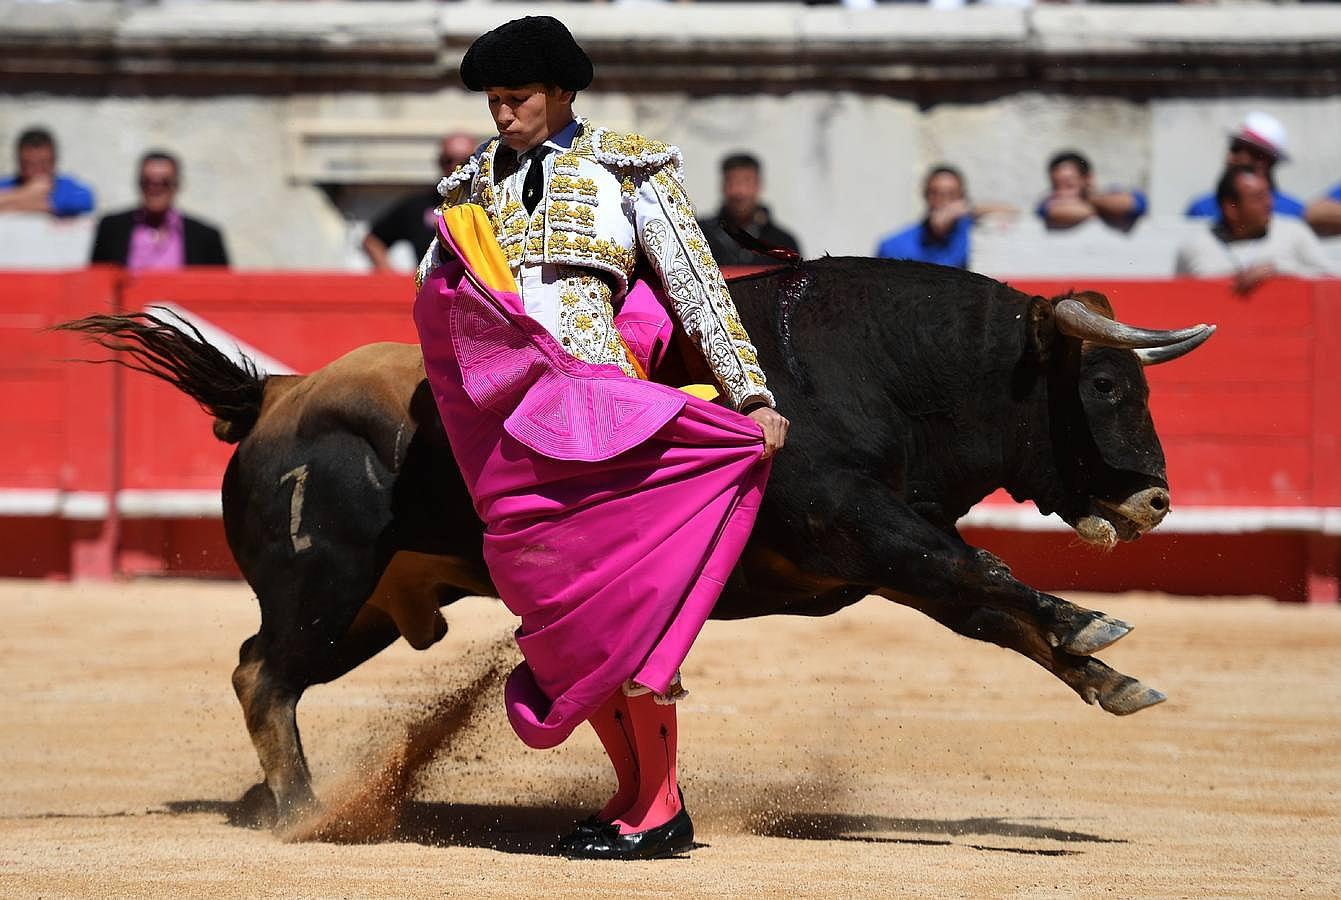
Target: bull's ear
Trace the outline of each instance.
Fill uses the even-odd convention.
[[[1026,338],[1030,355],[1041,362],[1047,362],[1057,341],[1061,339],[1056,327],[1053,316],[1053,302],[1037,295],[1029,300],[1026,319]]]
[[[1116,319],[1115,314],[1110,302],[1105,295],[1094,291],[1083,291],[1070,293],[1069,298],[1076,300],[1095,313],[1109,319]],[[1067,298],[1066,296],[1054,298],[1054,303]]]

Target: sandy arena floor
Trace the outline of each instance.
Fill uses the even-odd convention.
[[[555,751],[528,751],[508,731],[494,688],[473,723],[443,746],[386,840],[360,845],[281,841],[276,835],[227,824],[236,801],[260,773],[228,681],[238,644],[254,630],[259,614],[245,587],[230,583],[148,582],[102,586],[0,582],[6,626],[0,637],[0,895],[31,897],[84,896],[388,897],[415,896],[797,896],[1062,897],[1341,896],[1341,610],[1286,607],[1267,602],[1075,597],[1137,624],[1136,632],[1102,656],[1111,664],[1169,693],[1168,703],[1122,720],[1085,705],[1050,675],[1014,654],[963,639],[910,611],[873,599],[830,619],[710,623],[684,671],[692,696],[681,706],[682,779],[701,845],[688,858],[650,863],[574,863],[543,854],[547,841],[605,798],[605,762],[588,731]],[[495,602],[468,599],[447,612],[452,634],[425,654],[399,644],[341,681],[310,691],[298,711],[319,794],[360,799],[360,785],[435,699],[477,676],[488,647],[504,640],[511,620]]]

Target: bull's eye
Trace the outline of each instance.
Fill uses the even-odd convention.
[[[1113,392],[1115,388],[1115,384],[1113,380],[1103,376],[1099,376],[1094,379],[1092,383],[1095,390],[1101,394],[1109,394]]]

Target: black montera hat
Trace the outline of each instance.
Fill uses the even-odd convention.
[[[528,16],[510,21],[477,38],[464,55],[460,68],[460,79],[469,90],[482,92],[487,86],[512,87],[537,82],[575,91],[584,90],[592,82],[593,70],[591,61],[562,22],[550,16]]]

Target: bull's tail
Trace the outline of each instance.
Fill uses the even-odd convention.
[[[56,325],[55,330],[77,332],[106,349],[125,354],[119,358],[93,361],[116,363],[161,379],[193,398],[214,418],[214,435],[221,440],[233,444],[243,439],[255,425],[261,412],[265,378],[252,360],[244,356],[238,363],[209,343],[197,328],[179,317],[173,323],[150,312],[119,315],[94,315]]]

